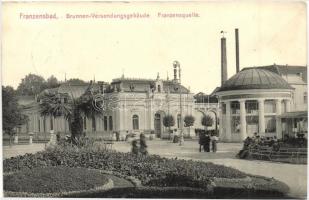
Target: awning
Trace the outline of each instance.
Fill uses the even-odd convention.
[[[294,112],[287,112],[279,116],[279,118],[307,118],[308,116],[308,112],[306,111],[298,111]]]

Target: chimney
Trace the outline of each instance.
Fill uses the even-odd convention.
[[[178,61],[174,61],[173,63],[174,71],[174,81],[177,82],[178,81],[177,76],[177,67],[179,67],[179,62]],[[179,72],[179,77],[180,75],[180,70]]]
[[[177,78],[177,69],[175,65],[174,66],[174,79],[176,82]]]
[[[227,65],[226,48],[226,38],[223,36],[221,39],[221,87],[227,79]]]
[[[239,66],[239,36],[238,29],[235,29],[235,38],[236,52],[236,73],[238,73],[240,71]]]

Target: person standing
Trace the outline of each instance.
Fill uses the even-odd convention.
[[[139,153],[139,149],[137,140],[133,140],[132,143],[132,147],[131,152],[136,155],[140,154]]]
[[[148,147],[146,143],[146,138],[144,134],[142,134],[144,133],[140,134],[140,148],[139,150],[142,155],[148,155],[147,147]]]
[[[201,131],[199,131],[199,152],[203,151],[202,150],[202,146],[204,150],[205,136],[205,134]]]
[[[216,134],[213,133],[211,137],[212,147],[212,151],[215,153],[217,150],[217,146],[218,136],[217,138]]]
[[[205,153],[206,152],[210,152],[210,142],[211,140],[209,135],[206,131],[205,139],[205,143],[203,144],[204,148]]]

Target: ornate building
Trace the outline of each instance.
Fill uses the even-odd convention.
[[[186,115],[193,115],[195,118],[195,122],[191,130],[195,128],[204,128],[201,123],[202,117],[207,114],[214,118],[215,123],[217,120],[218,103],[211,98],[211,102],[196,100],[191,92],[185,87],[180,84],[180,72],[174,67],[174,80],[162,80],[158,74],[156,79],[147,79],[125,78],[123,75],[121,78],[113,79],[111,83],[99,82],[91,84],[91,89],[88,84],[71,84],[65,83],[60,85],[60,87],[43,91],[41,95],[45,93],[53,93],[61,96],[63,102],[67,102],[71,98],[78,98],[88,90],[98,91],[99,95],[96,96],[98,101],[105,102],[101,105],[96,107],[102,113],[90,119],[83,115],[83,127],[86,135],[92,137],[110,137],[115,131],[119,132],[123,136],[129,133],[134,132],[155,133],[157,137],[167,137],[167,128],[163,126],[163,118],[167,115],[172,115],[175,120],[175,126],[170,128],[180,130],[183,125],[183,120]],[[43,137],[49,137],[50,130],[64,134],[70,134],[68,121],[62,116],[60,117],[40,116],[40,94],[35,101],[20,101],[23,105],[23,110],[29,117],[30,121],[20,129],[20,134],[32,132],[36,135]],[[183,128],[183,132],[185,136],[189,134],[188,128]],[[213,124],[212,129],[216,128],[218,124]],[[190,131],[191,136],[195,135],[194,131]]]

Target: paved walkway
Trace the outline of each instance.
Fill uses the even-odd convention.
[[[23,155],[27,153],[36,153],[36,152],[44,150],[45,146],[45,144],[39,143],[34,143],[30,145],[29,144],[23,145],[17,145],[7,146],[3,146],[3,158],[7,158],[14,157],[19,155]]]
[[[243,160],[235,158],[236,153],[240,150],[242,145],[238,143],[218,143],[218,153],[211,153],[199,152],[197,141],[186,141],[183,146],[166,141],[155,140],[153,141],[147,141],[149,154],[155,154],[170,158],[174,158],[189,159],[216,163],[214,164],[219,164],[232,167],[247,173],[269,177],[272,177],[285,183],[290,187],[290,191],[289,196],[297,198],[305,198],[307,194],[307,165],[301,165],[281,163],[277,163],[265,161],[251,160]],[[33,144],[31,145],[16,145],[11,147],[7,146],[3,146],[3,157],[7,158],[28,153],[34,153],[44,149],[44,144]],[[113,149],[122,152],[129,152],[131,149],[131,144],[126,142],[117,142],[113,145]]]

